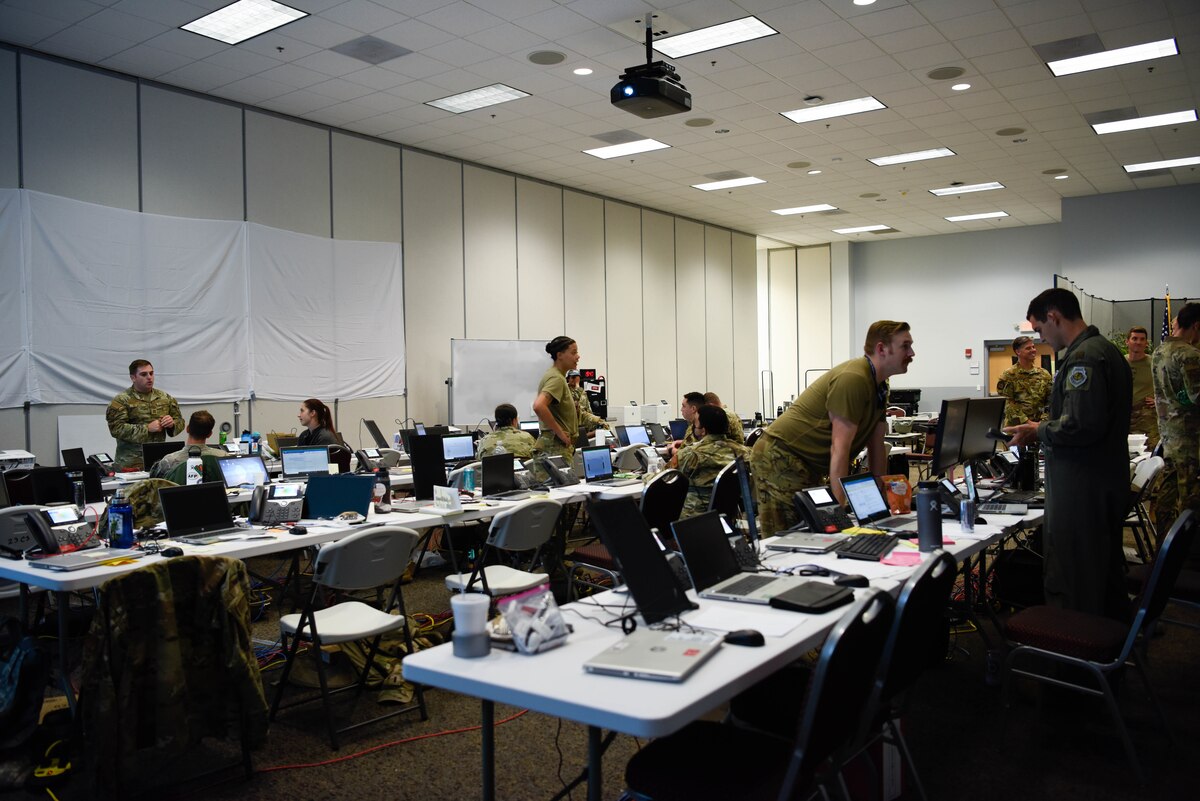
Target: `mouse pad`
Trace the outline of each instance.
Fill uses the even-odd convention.
[[[850,603],[853,599],[853,589],[846,587],[840,587],[822,582],[808,581],[771,598],[770,607],[793,611],[818,614]]]

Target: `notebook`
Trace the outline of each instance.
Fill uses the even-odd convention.
[[[639,628],[583,664],[585,670],[590,673],[672,682],[681,682],[721,648],[722,639],[716,635],[704,632],[662,631]]]
[[[584,479],[588,484],[603,486],[623,486],[640,482],[639,478],[621,479],[613,478],[612,458],[607,446],[586,447],[581,450],[584,473]]]
[[[771,598],[807,582],[806,578],[743,572],[729,543],[728,535],[718,512],[714,511],[673,522],[671,528],[684,559],[693,584],[701,598],[761,604],[769,604]]]
[[[283,478],[293,478],[309,476],[317,474],[328,474],[330,460],[327,446],[307,446],[303,447],[283,447],[280,452]]]
[[[211,482],[187,486],[165,487],[158,492],[169,539],[189,544],[206,545],[228,539],[234,539],[247,533],[248,529],[234,525],[224,485]]]
[[[260,455],[232,456],[216,460],[223,477],[225,486],[229,488],[235,488],[243,486],[255,486],[266,484],[269,480],[268,472]]]
[[[917,522],[915,514],[908,514],[892,516],[884,495],[873,474],[866,473],[839,479],[847,500],[860,526],[882,529],[887,531],[913,533],[917,532]]]
[[[112,561],[127,559],[140,559],[145,555],[144,551],[129,549],[96,548],[49,556],[28,561],[30,566],[53,571],[67,572],[89,568]]]

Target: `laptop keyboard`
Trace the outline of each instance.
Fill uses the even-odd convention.
[[[776,580],[777,577],[765,575],[747,575],[742,578],[723,587],[720,594],[747,595]]]
[[[1034,491],[1012,491],[1000,494],[993,497],[990,502],[996,503],[1017,504],[1031,504],[1044,502],[1044,494]]]
[[[878,561],[889,553],[895,546],[898,540],[897,536],[890,534],[860,534],[851,537],[834,551],[839,558],[849,558],[873,561]]]
[[[1015,515],[1024,515],[1028,513],[1029,509],[1028,505],[1024,503],[1009,503],[989,502],[980,504],[977,511],[982,514],[985,513]]]

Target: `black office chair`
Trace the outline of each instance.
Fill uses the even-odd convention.
[[[1005,711],[1010,706],[1012,675],[1016,674],[1103,699],[1118,731],[1127,757],[1142,782],[1145,778],[1108,678],[1128,665],[1139,674],[1158,717],[1161,729],[1170,737],[1165,718],[1141,663],[1143,658],[1134,647],[1140,636],[1143,653],[1147,650],[1155,623],[1161,616],[1192,547],[1196,533],[1197,521],[1194,510],[1185,510],[1176,521],[1164,540],[1130,625],[1102,616],[1048,606],[1029,607],[1010,618],[1005,626],[1006,636],[1016,645],[1004,663],[1003,694]]]
[[[731,524],[739,517],[741,510],[741,502],[739,480],[736,462],[731,462],[722,469],[714,481],[708,511],[716,511],[724,515]]]
[[[34,486],[31,477],[32,470],[23,468],[16,468],[3,473],[3,479],[7,493],[9,505],[30,505],[36,503]]]
[[[693,722],[675,734],[652,741],[632,757],[625,769],[627,791],[633,798],[657,801],[693,801],[697,799],[779,799],[801,797],[816,786],[842,785],[835,771],[821,771],[823,764],[847,750],[858,729],[860,718],[868,702],[892,624],[894,607],[891,597],[878,591],[866,591],[831,631],[822,648],[805,705],[796,725],[792,742],[769,734],[710,721]]]
[[[752,447],[764,433],[764,428],[760,427],[756,427],[746,436],[745,443],[746,447]]]
[[[351,461],[353,454],[350,448],[344,445],[333,445],[329,446],[329,460],[338,466],[338,473],[348,473],[351,469]]]
[[[686,500],[689,483],[688,478],[677,469],[666,469],[657,474],[644,488],[640,504],[640,510],[650,527],[658,531],[661,536],[666,537],[670,530],[669,525],[678,519]]]

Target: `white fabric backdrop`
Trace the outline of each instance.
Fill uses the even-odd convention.
[[[404,393],[404,375],[401,259],[399,244],[342,241],[287,232],[241,222],[186,219],[126,211],[23,190],[0,192],[0,269],[6,290],[0,298],[0,405],[15,406],[27,399],[36,403],[105,403],[128,384],[127,365],[135,357],[154,361],[158,385],[184,403],[229,401],[250,396],[273,399],[348,399]],[[29,313],[29,324],[20,324],[22,307]],[[26,296],[8,289],[28,286]]]

